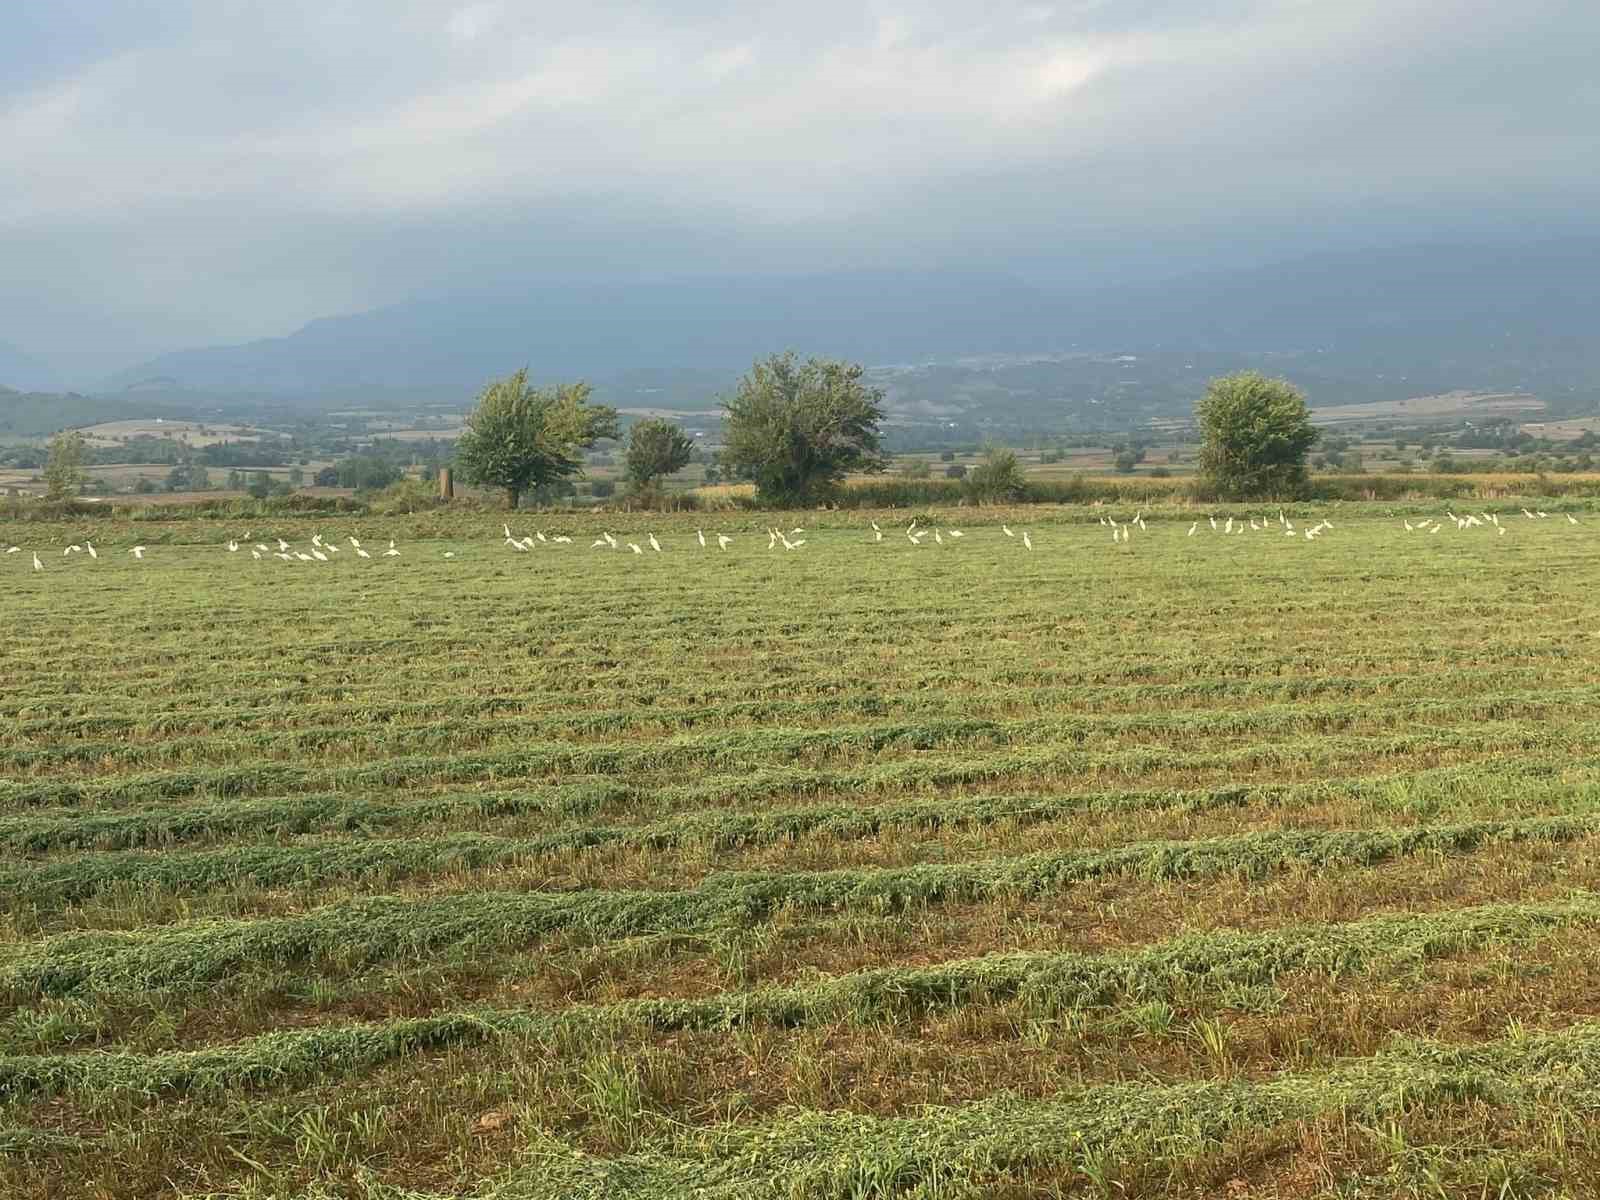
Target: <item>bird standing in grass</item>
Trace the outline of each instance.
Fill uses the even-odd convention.
[[[1029,533],[1025,531],[1022,535],[1022,541],[1026,549],[1031,552],[1033,547]]]
[[[141,544],[130,549],[128,553],[134,556],[136,560],[142,560],[146,547]]]
[[[647,539],[652,549],[659,554],[662,550],[662,547],[652,532]]]
[[[1008,537],[1015,537],[1014,532],[1009,527],[1009,526],[1003,523],[1001,527],[1003,534]]]
[[[43,571],[44,567],[36,551],[34,552],[32,558],[33,569],[36,571]]]
[[[726,551],[732,540],[728,535],[719,535],[717,539],[720,551]]]
[[[707,544],[703,530],[697,529],[696,533],[699,546],[702,548],[706,548]]]

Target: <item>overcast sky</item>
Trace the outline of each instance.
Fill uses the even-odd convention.
[[[492,279],[824,270],[853,265],[993,263],[1061,283],[1424,238],[1513,237],[1585,229],[1600,198],[1600,4],[1592,0],[1077,0],[1008,4],[1004,0],[548,2],[497,0],[7,0],[0,24],[0,340],[49,358],[77,378],[177,347],[287,333],[307,320]]]

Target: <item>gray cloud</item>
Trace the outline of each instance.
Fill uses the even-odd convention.
[[[24,0],[19,34],[0,46],[0,337],[93,373],[171,346],[282,333],[313,317],[481,280],[781,270],[858,265],[1000,262],[1038,277],[1083,278],[1396,238],[1580,227],[1600,194],[1600,90],[1591,67],[1600,9],[1586,0],[1531,0],[1516,6],[1465,0],[1224,0],[751,4],[715,0],[571,5],[492,0],[277,0],[273,3]]]

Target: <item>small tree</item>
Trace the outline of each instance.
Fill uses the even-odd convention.
[[[965,481],[967,490],[973,499],[981,503],[1004,503],[1020,498],[1025,488],[1025,479],[1015,452],[1006,448],[990,446],[985,453],[983,460],[969,472]]]
[[[590,387],[582,382],[541,389],[528,385],[526,368],[489,384],[480,394],[456,447],[456,460],[465,482],[504,489],[509,507],[516,508],[525,490],[546,488],[582,473],[583,453],[601,439],[619,437],[616,410],[589,402]]]
[[[1195,410],[1204,440],[1199,457],[1200,471],[1222,498],[1290,497],[1303,492],[1308,482],[1306,458],[1319,433],[1311,422],[1303,394],[1285,379],[1269,379],[1255,371],[1213,379]]]
[[[626,470],[629,480],[636,488],[644,489],[656,480],[680,470],[688,463],[695,448],[694,443],[679,426],[658,417],[637,422],[630,430],[626,458]]]
[[[1135,452],[1130,449],[1124,449],[1117,452],[1113,460],[1113,465],[1116,472],[1120,474],[1129,474],[1133,473],[1139,461]]]
[[[76,429],[57,433],[49,443],[48,456],[43,472],[48,498],[55,500],[65,499],[78,493],[87,477],[84,470],[85,444],[82,435]]]
[[[767,504],[808,505],[826,496],[850,471],[879,472],[888,464],[880,449],[879,422],[883,419],[882,391],[865,383],[863,366],[813,357],[801,363],[792,352],[757,361],[740,382],[735,397],[723,404],[727,417],[723,461],[732,471],[750,474],[756,480],[758,496]]]

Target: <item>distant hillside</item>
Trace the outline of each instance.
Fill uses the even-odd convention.
[[[155,417],[178,418],[189,415],[192,411],[180,405],[150,401],[142,398],[134,403],[115,397],[86,396],[74,393],[21,392],[0,387],[0,438],[43,437],[62,429],[73,428],[134,417]]]
[[[23,390],[48,390],[56,384],[53,372],[40,361],[8,343],[0,341],[0,384],[8,389]]]
[[[1054,420],[1062,403],[1130,416],[1185,409],[1197,392],[1194,362],[1253,365],[1290,374],[1324,404],[1387,400],[1454,389],[1534,392],[1560,409],[1600,402],[1600,340],[1591,336],[1592,313],[1600,309],[1600,239],[1500,248],[1429,246],[1316,257],[1245,271],[1190,276],[1159,285],[1053,293],[1000,274],[944,271],[851,273],[788,279],[685,280],[636,285],[530,285],[526,290],[444,297],[313,322],[289,337],[168,354],[117,376],[119,388],[156,378],[166,387],[341,402],[390,394],[447,401],[469,398],[486,379],[527,364],[537,378],[589,377],[608,403],[637,408],[705,408],[757,355],[788,348],[922,370],[895,382],[896,404],[936,421],[943,410],[1010,425]],[[1017,369],[961,363],[967,358],[1052,358],[1057,365]],[[1138,371],[1116,366],[1126,354],[1144,364]]]

